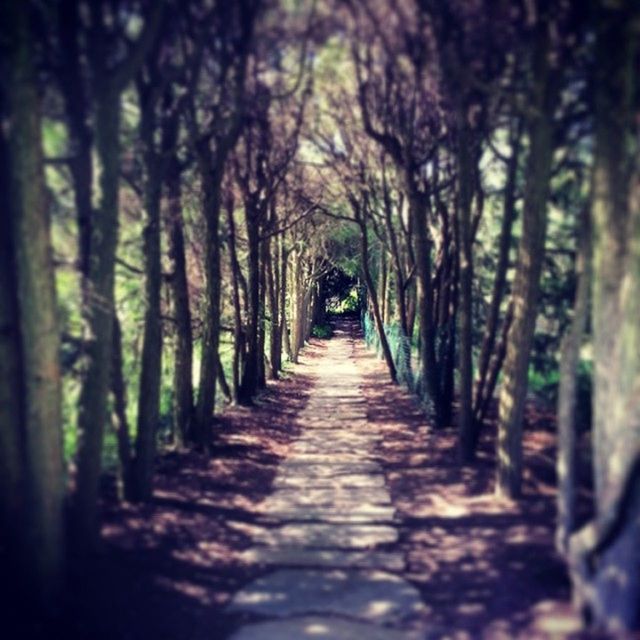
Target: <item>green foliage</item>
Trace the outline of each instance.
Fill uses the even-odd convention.
[[[327,339],[331,338],[333,334],[333,330],[330,324],[327,323],[323,324],[318,324],[313,327],[312,332],[312,336],[316,338],[323,339]]]
[[[337,224],[332,230],[327,242],[328,244],[328,253],[333,264],[349,276],[356,277],[360,274],[359,232],[354,224],[343,222]],[[342,215],[347,215],[348,211],[345,206],[344,210],[337,211]]]
[[[592,377],[593,363],[589,360],[580,360],[576,388],[576,423],[580,429],[588,429],[591,421]],[[543,373],[537,371],[532,364],[529,371],[529,390],[550,407],[556,407],[558,400],[560,377],[558,366]]]
[[[347,313],[354,313],[359,311],[361,304],[357,286],[353,286],[348,292],[346,296],[337,300],[330,300],[328,306],[328,311],[332,314],[339,315]]]

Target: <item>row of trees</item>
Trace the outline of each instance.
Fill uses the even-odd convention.
[[[404,380],[426,400],[436,428],[456,424],[460,463],[473,463],[479,436],[499,381],[496,492],[511,499],[522,495],[523,427],[532,356],[539,312],[558,286],[558,270],[570,279],[552,301],[557,323],[542,315],[556,337],[539,347],[560,351],[559,337],[563,334],[559,399],[559,496],[558,547],[571,565],[577,599],[599,624],[613,628],[638,627],[639,567],[633,541],[637,539],[639,510],[638,329],[638,152],[638,10],[631,3],[597,4],[589,16],[580,3],[436,3],[434,2],[345,2],[341,19],[348,42],[341,45],[341,72],[354,80],[328,91],[311,136],[322,161],[317,174],[331,198],[324,211],[330,217],[352,223],[359,233],[362,272],[377,340],[392,380]],[[595,519],[576,533],[576,432],[590,427],[575,420],[578,372],[584,343],[592,348]],[[575,298],[574,310],[564,301]]]
[[[213,415],[221,396],[249,405],[271,377],[279,377],[285,355],[294,362],[313,326],[321,321],[337,265],[365,282],[370,310],[390,376],[421,394],[436,427],[457,426],[460,463],[471,464],[499,382],[496,491],[513,499],[521,494],[523,420],[531,362],[548,366],[563,334],[559,414],[559,547],[572,566],[576,594],[599,623],[611,627],[637,627],[638,448],[640,439],[638,304],[638,11],[633,2],[595,2],[590,16],[577,1],[443,3],[426,0],[350,0],[300,5],[269,0],[169,2],[57,0],[51,3],[2,2],[0,185],[8,215],[1,216],[0,468],[3,544],[40,603],[54,602],[69,553],[82,558],[98,543],[100,479],[113,443],[123,497],[140,502],[151,499],[154,461],[161,438],[206,452],[214,438]],[[584,343],[592,346],[595,515],[591,525],[576,532],[575,501],[576,384]]]
[[[47,4],[6,2],[2,3],[2,121],[0,185],[7,211],[2,213],[2,279],[0,492],[3,549],[39,606],[56,607],[70,558],[82,559],[99,544],[99,487],[105,460],[105,440],[115,440],[121,492],[127,500],[144,501],[151,499],[154,462],[163,415],[163,393],[170,398],[173,442],[205,452],[212,443],[216,392],[250,405],[269,377],[279,377],[285,351],[294,362],[322,308],[318,283],[328,268],[312,193],[303,192],[305,169],[295,161],[312,86],[309,71],[313,7],[288,9],[263,1],[170,3],[121,1],[106,3],[60,0]],[[232,358],[221,361],[221,336],[232,336]],[[67,408],[73,383],[79,387],[69,422]],[[128,366],[132,346],[139,353],[134,367]],[[130,290],[141,302],[130,312]],[[62,286],[69,271],[72,285]]]

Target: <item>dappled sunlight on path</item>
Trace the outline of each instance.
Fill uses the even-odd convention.
[[[229,613],[246,614],[247,622],[231,637],[235,640],[285,638],[292,640],[321,637],[341,639],[353,638],[408,639],[425,637],[427,611],[416,588],[402,576],[405,566],[404,557],[394,548],[399,538],[395,513],[377,455],[382,436],[367,420],[367,405],[361,390],[362,378],[352,353],[355,347],[352,325],[345,325],[331,342],[323,356],[312,364],[313,393],[300,418],[304,428],[280,466],[273,485],[273,493],[258,506],[259,511],[272,522],[267,526],[252,527],[254,545],[241,555],[244,561],[271,567],[272,571],[248,584],[234,596],[228,608]]]

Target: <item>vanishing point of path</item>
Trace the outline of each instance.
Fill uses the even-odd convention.
[[[270,525],[256,527],[252,535],[254,545],[243,554],[243,560],[268,567],[267,572],[237,592],[228,606],[228,612],[248,614],[249,621],[231,636],[232,640],[300,640],[320,638],[335,640],[406,640],[426,637],[425,608],[418,590],[403,575],[407,563],[398,546],[398,532],[394,509],[377,452],[383,434],[367,418],[367,404],[362,390],[363,378],[354,355],[354,342],[347,325],[340,325],[323,356],[312,363],[310,374],[315,382],[309,401],[299,418],[304,428],[277,471],[272,492],[258,507]]]

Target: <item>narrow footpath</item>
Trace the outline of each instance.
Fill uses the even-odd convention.
[[[354,357],[354,342],[347,323],[339,328],[322,357],[312,362],[309,373],[315,383],[309,402],[299,417],[304,429],[277,471],[272,493],[258,507],[265,520],[252,532],[253,546],[243,553],[243,561],[266,566],[269,571],[236,593],[226,609],[231,613],[247,613],[247,623],[230,636],[232,640],[302,640],[312,638],[329,638],[333,640],[408,640],[426,637],[426,610],[419,592],[404,576],[406,562],[397,544],[399,535],[395,512],[376,451],[382,438],[381,430],[367,420],[367,405],[362,389],[363,379]]]

